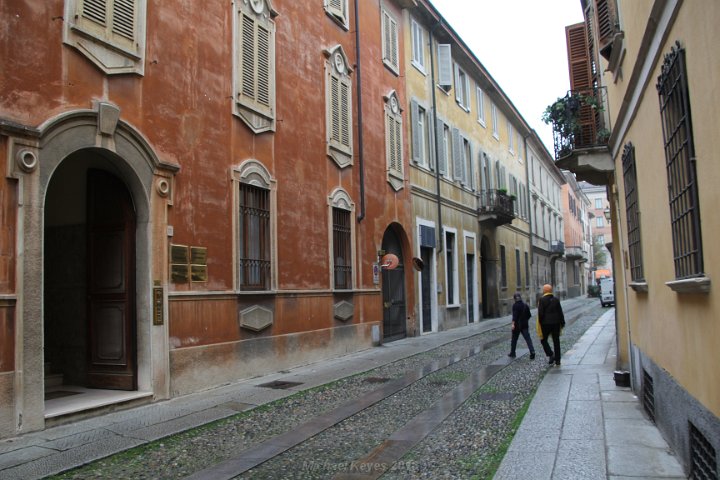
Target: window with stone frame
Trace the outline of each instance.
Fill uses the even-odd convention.
[[[396,191],[402,189],[404,185],[403,148],[403,142],[402,111],[396,91],[393,91],[384,97],[385,103],[385,134],[386,156],[388,175],[388,181]]]
[[[326,67],[326,103],[327,153],[341,169],[352,164],[353,157],[352,84],[350,74],[352,70],[347,56],[342,46],[338,45],[324,52],[327,58]]]
[[[398,22],[390,12],[386,9],[382,7],[382,26],[382,46],[383,62],[390,70],[399,75],[399,35]]]
[[[146,32],[146,0],[66,0],[65,7],[63,41],[75,48],[108,75],[133,73],[142,75],[144,73]]]
[[[416,101],[412,99],[411,103],[412,141],[412,160],[420,166],[427,168],[432,168],[431,161],[432,156],[430,126],[430,117],[427,109]]]
[[[467,111],[470,111],[470,94],[469,79],[465,71],[457,64],[455,64],[455,93],[456,101],[460,107]]]
[[[486,126],[485,109],[485,98],[484,91],[480,87],[477,87],[476,90],[477,115],[477,119],[480,124],[484,127]]]
[[[659,97],[666,165],[675,272],[676,279],[685,279],[704,275],[702,239],[698,192],[698,180],[695,166],[697,159],[695,154],[688,82],[685,57],[686,50],[677,42],[665,57],[661,72],[656,85]]]
[[[243,120],[253,132],[258,133],[275,130],[275,24],[273,20],[277,13],[272,7],[271,0],[235,0],[233,7],[233,18],[235,23],[233,45],[234,50],[233,61],[233,113]]]
[[[351,236],[351,213],[348,209],[333,206],[332,211],[333,225],[332,223],[333,235],[333,285],[335,289],[352,289],[352,259]]]
[[[346,29],[349,29],[349,0],[324,0],[324,7],[327,14],[337,23]]]

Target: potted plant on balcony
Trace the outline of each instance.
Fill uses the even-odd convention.
[[[561,153],[572,148],[574,135],[580,132],[579,116],[581,107],[585,106],[589,106],[596,111],[602,111],[603,109],[599,101],[595,96],[582,94],[577,92],[570,92],[563,97],[558,98],[555,102],[546,107],[541,118],[543,122],[552,126],[556,136],[556,140],[560,139],[559,151]],[[601,143],[599,138],[597,142]],[[609,131],[607,133],[609,137]]]

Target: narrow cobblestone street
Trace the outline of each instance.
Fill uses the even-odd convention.
[[[519,350],[517,359],[508,359],[509,328],[506,324],[338,381],[307,390],[219,421],[141,446],[55,477],[63,479],[106,478],[111,479],[214,478],[377,478],[384,474],[383,478],[489,478],[497,467],[540,381],[548,369],[543,355],[531,361],[526,350]],[[563,349],[569,349],[605,311],[594,298],[566,302],[567,326],[562,337]],[[534,337],[536,348],[541,353],[539,341]]]

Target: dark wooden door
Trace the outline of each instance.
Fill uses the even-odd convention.
[[[421,274],[422,330],[424,332],[428,332],[432,331],[432,296],[433,292],[432,287],[432,255],[433,251],[431,248],[421,247],[421,257],[424,267]]]
[[[391,253],[396,254],[401,263],[393,270],[383,269],[382,274],[383,310],[383,335],[384,341],[391,341],[406,337],[406,327],[405,280],[402,250],[398,237],[392,230],[388,229],[384,234],[382,246],[386,253]]]
[[[133,390],[137,388],[135,335],[135,259],[135,214],[132,201],[126,187],[117,177],[101,170],[88,170],[87,230],[88,234],[88,296],[89,346],[88,387],[95,388]]]

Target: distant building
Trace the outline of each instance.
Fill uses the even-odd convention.
[[[599,186],[593,185],[587,182],[579,182],[580,187],[587,197],[590,203],[589,214],[593,215],[590,221],[592,228],[592,236],[591,247],[603,250],[605,255],[605,261],[600,263],[595,260],[591,265],[595,272],[595,279],[612,274],[612,262],[610,250],[612,246],[612,227],[611,223],[607,218],[610,212],[610,205],[607,196],[607,190],[605,186]]]
[[[588,268],[587,264],[591,257],[590,234],[588,210],[590,206],[589,200],[580,188],[573,174],[569,172],[563,172],[566,180],[562,187],[562,202],[563,208],[565,248],[567,293],[567,297],[577,297],[586,293],[588,282],[587,272]]]

